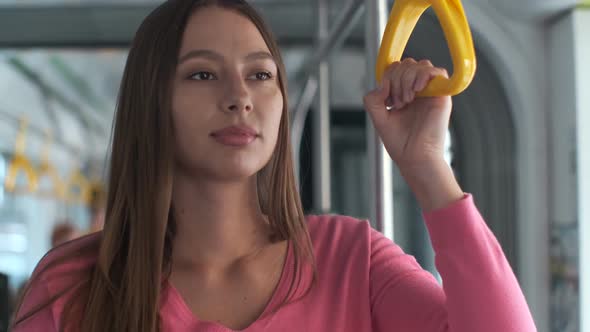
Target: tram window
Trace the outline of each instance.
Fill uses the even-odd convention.
[[[335,113],[333,124],[333,128],[331,133],[332,145],[332,188],[333,208],[338,213],[366,218],[369,206],[369,184],[366,178],[363,174],[368,174],[369,169],[366,148],[366,134],[364,116],[364,112],[356,112],[344,111]]]
[[[368,216],[369,203],[368,198],[368,182],[362,174],[368,175],[368,166],[366,150],[366,123],[365,112],[361,110],[332,110],[331,117],[332,182],[333,212],[365,218]],[[301,148],[300,161],[301,165],[300,176],[302,183],[302,198],[306,211],[312,210],[312,164],[311,160],[313,152],[311,125],[311,120],[309,116],[306,121]],[[452,136],[449,130],[447,134],[445,150],[445,159],[449,165],[452,165],[453,154],[452,143]]]
[[[88,204],[80,199],[71,199],[81,196],[79,187],[69,186],[71,174],[78,171],[89,180],[102,179],[117,93],[127,54],[126,49],[31,49],[13,50],[0,50],[0,92],[0,177],[0,263],[0,272],[7,274],[13,292],[20,286],[39,260],[50,248],[50,237],[54,224],[66,218],[84,232],[88,229],[90,218]],[[26,118],[25,147],[23,153],[37,171],[45,158],[55,168],[62,183],[73,195],[66,197],[55,194],[53,180],[48,177],[41,177],[36,192],[9,191],[4,187],[8,164],[12,162],[16,147],[15,143],[22,120]],[[18,178],[18,186],[26,188],[29,180],[21,174]]]

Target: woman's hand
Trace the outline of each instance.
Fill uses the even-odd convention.
[[[449,123],[452,105],[451,96],[433,97],[416,97],[416,93],[424,89],[430,80],[438,75],[448,77],[447,70],[435,67],[427,60],[417,62],[413,59],[409,58],[391,65],[386,69],[379,87],[366,95],[364,99],[365,106],[371,117],[374,125],[388,152],[415,194],[424,210],[430,210],[443,207],[463,197],[463,193],[456,181],[452,172],[444,160],[444,145]]]

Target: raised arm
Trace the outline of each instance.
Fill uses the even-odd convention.
[[[365,106],[389,154],[397,165],[422,207],[436,254],[437,267],[443,278],[443,289],[439,287],[433,278],[419,268],[400,269],[393,261],[396,257],[393,243],[375,232],[371,268],[371,293],[373,320],[378,331],[471,332],[532,332],[536,330],[527,305],[516,279],[496,239],[486,225],[474,204],[471,196],[463,193],[444,157],[444,143],[448,128],[452,105],[450,96],[416,98],[416,93],[422,90],[431,79],[438,75],[449,77],[444,69],[434,67],[429,61],[405,60],[391,65],[385,72],[380,86],[365,96]]]
[[[534,332],[536,329],[527,304],[516,279],[496,239],[486,225],[474,204],[471,196],[467,194],[464,198],[446,207],[424,214],[436,256],[436,266],[443,279],[442,289],[429,273],[411,265],[402,267],[394,262],[401,256],[395,253],[397,247],[378,232],[374,232],[372,238],[371,277],[371,297],[373,321],[377,332],[393,331],[462,332],[474,331],[483,332]]]

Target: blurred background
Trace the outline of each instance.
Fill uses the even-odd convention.
[[[478,207],[501,243],[525,293],[540,332],[590,332],[590,62],[590,0],[464,0],[463,4],[472,30],[479,67],[471,87],[454,98],[454,110],[447,142],[447,159],[465,191],[473,193]],[[0,0],[0,331],[5,331],[15,297],[41,257],[52,247],[86,233],[100,230],[104,220],[105,184],[111,128],[116,99],[129,45],[140,22],[160,1],[147,0]],[[378,37],[393,1],[377,0],[251,0],[267,20],[279,42],[288,71],[293,135],[301,193],[306,211],[316,213],[332,212],[371,219],[372,224],[417,258],[423,267],[437,276],[434,257],[417,203],[396,169],[382,159],[362,106],[362,95],[372,86]],[[419,59],[427,58],[452,72],[452,63],[444,35],[434,11],[428,10],[418,23],[404,54]]]

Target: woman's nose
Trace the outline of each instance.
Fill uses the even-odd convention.
[[[248,112],[253,109],[253,105],[250,94],[245,85],[244,82],[232,82],[228,88],[225,96],[222,103],[223,103],[222,108],[224,111],[235,112],[239,112],[244,111]]]
[[[252,110],[252,105],[249,103],[241,100],[237,100],[234,102],[228,103],[228,105],[229,106],[225,107],[225,110],[234,112],[237,111],[244,111],[248,112]]]

